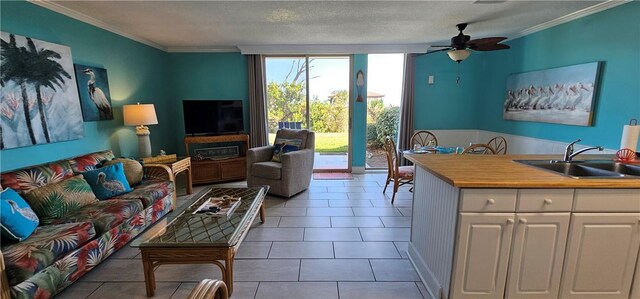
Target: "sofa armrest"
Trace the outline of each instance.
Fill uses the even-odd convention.
[[[8,283],[8,279],[6,275],[5,268],[4,260],[1,250],[0,253],[0,278],[1,282],[0,297],[2,299],[10,299],[10,288]]]
[[[247,163],[252,164],[254,163],[270,161],[273,155],[274,146],[264,146],[262,147],[258,147],[252,148],[247,151]]]
[[[175,178],[171,169],[171,168],[166,165],[159,164],[155,164],[153,165],[145,165],[143,166],[144,172],[144,177],[147,178],[154,178],[164,180],[168,180],[173,182]]]

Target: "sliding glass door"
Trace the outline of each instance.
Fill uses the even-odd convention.
[[[265,58],[265,71],[267,86],[267,111],[270,142],[272,145],[277,130],[282,128],[305,129],[312,129],[316,134],[316,153],[314,167],[314,171],[350,171],[349,143],[350,137],[349,120],[350,116],[349,91],[350,56],[274,56]]]

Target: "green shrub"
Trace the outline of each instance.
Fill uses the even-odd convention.
[[[367,136],[366,141],[368,146],[377,147],[382,146],[378,143],[377,138],[377,130],[376,123],[368,123],[366,127]]]
[[[377,142],[381,147],[384,143],[386,136],[390,136],[394,141],[397,140],[397,136],[399,120],[400,107],[386,107],[380,114],[377,120],[376,125]]]

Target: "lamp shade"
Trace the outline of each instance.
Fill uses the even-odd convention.
[[[155,109],[153,104],[137,104],[133,105],[124,105],[123,108],[124,124],[133,126],[158,124],[157,115],[156,117]]]
[[[453,60],[457,62],[460,62],[468,58],[471,53],[471,52],[465,49],[458,50],[454,49],[447,52],[448,56]]]

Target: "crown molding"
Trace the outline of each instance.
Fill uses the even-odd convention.
[[[118,28],[99,20],[63,6],[49,0],[26,0],[29,2],[80,21],[93,25],[97,27],[135,41],[152,47],[166,52],[167,48],[162,46],[147,39],[136,36],[125,32]]]
[[[165,50],[170,53],[210,53],[231,52],[240,52],[239,48],[235,46],[222,46],[218,47],[210,46],[205,47],[169,47]]]
[[[602,2],[592,6],[572,13],[547,22],[534,26],[528,28],[516,33],[510,37],[512,39],[516,39],[528,35],[565,23],[590,15],[627,3],[634,1],[632,0],[610,0],[608,1]]]
[[[239,45],[238,47],[242,54],[279,54],[283,55],[292,54],[371,54],[394,53],[425,53],[430,45],[423,43],[418,44],[344,44],[322,45]]]

